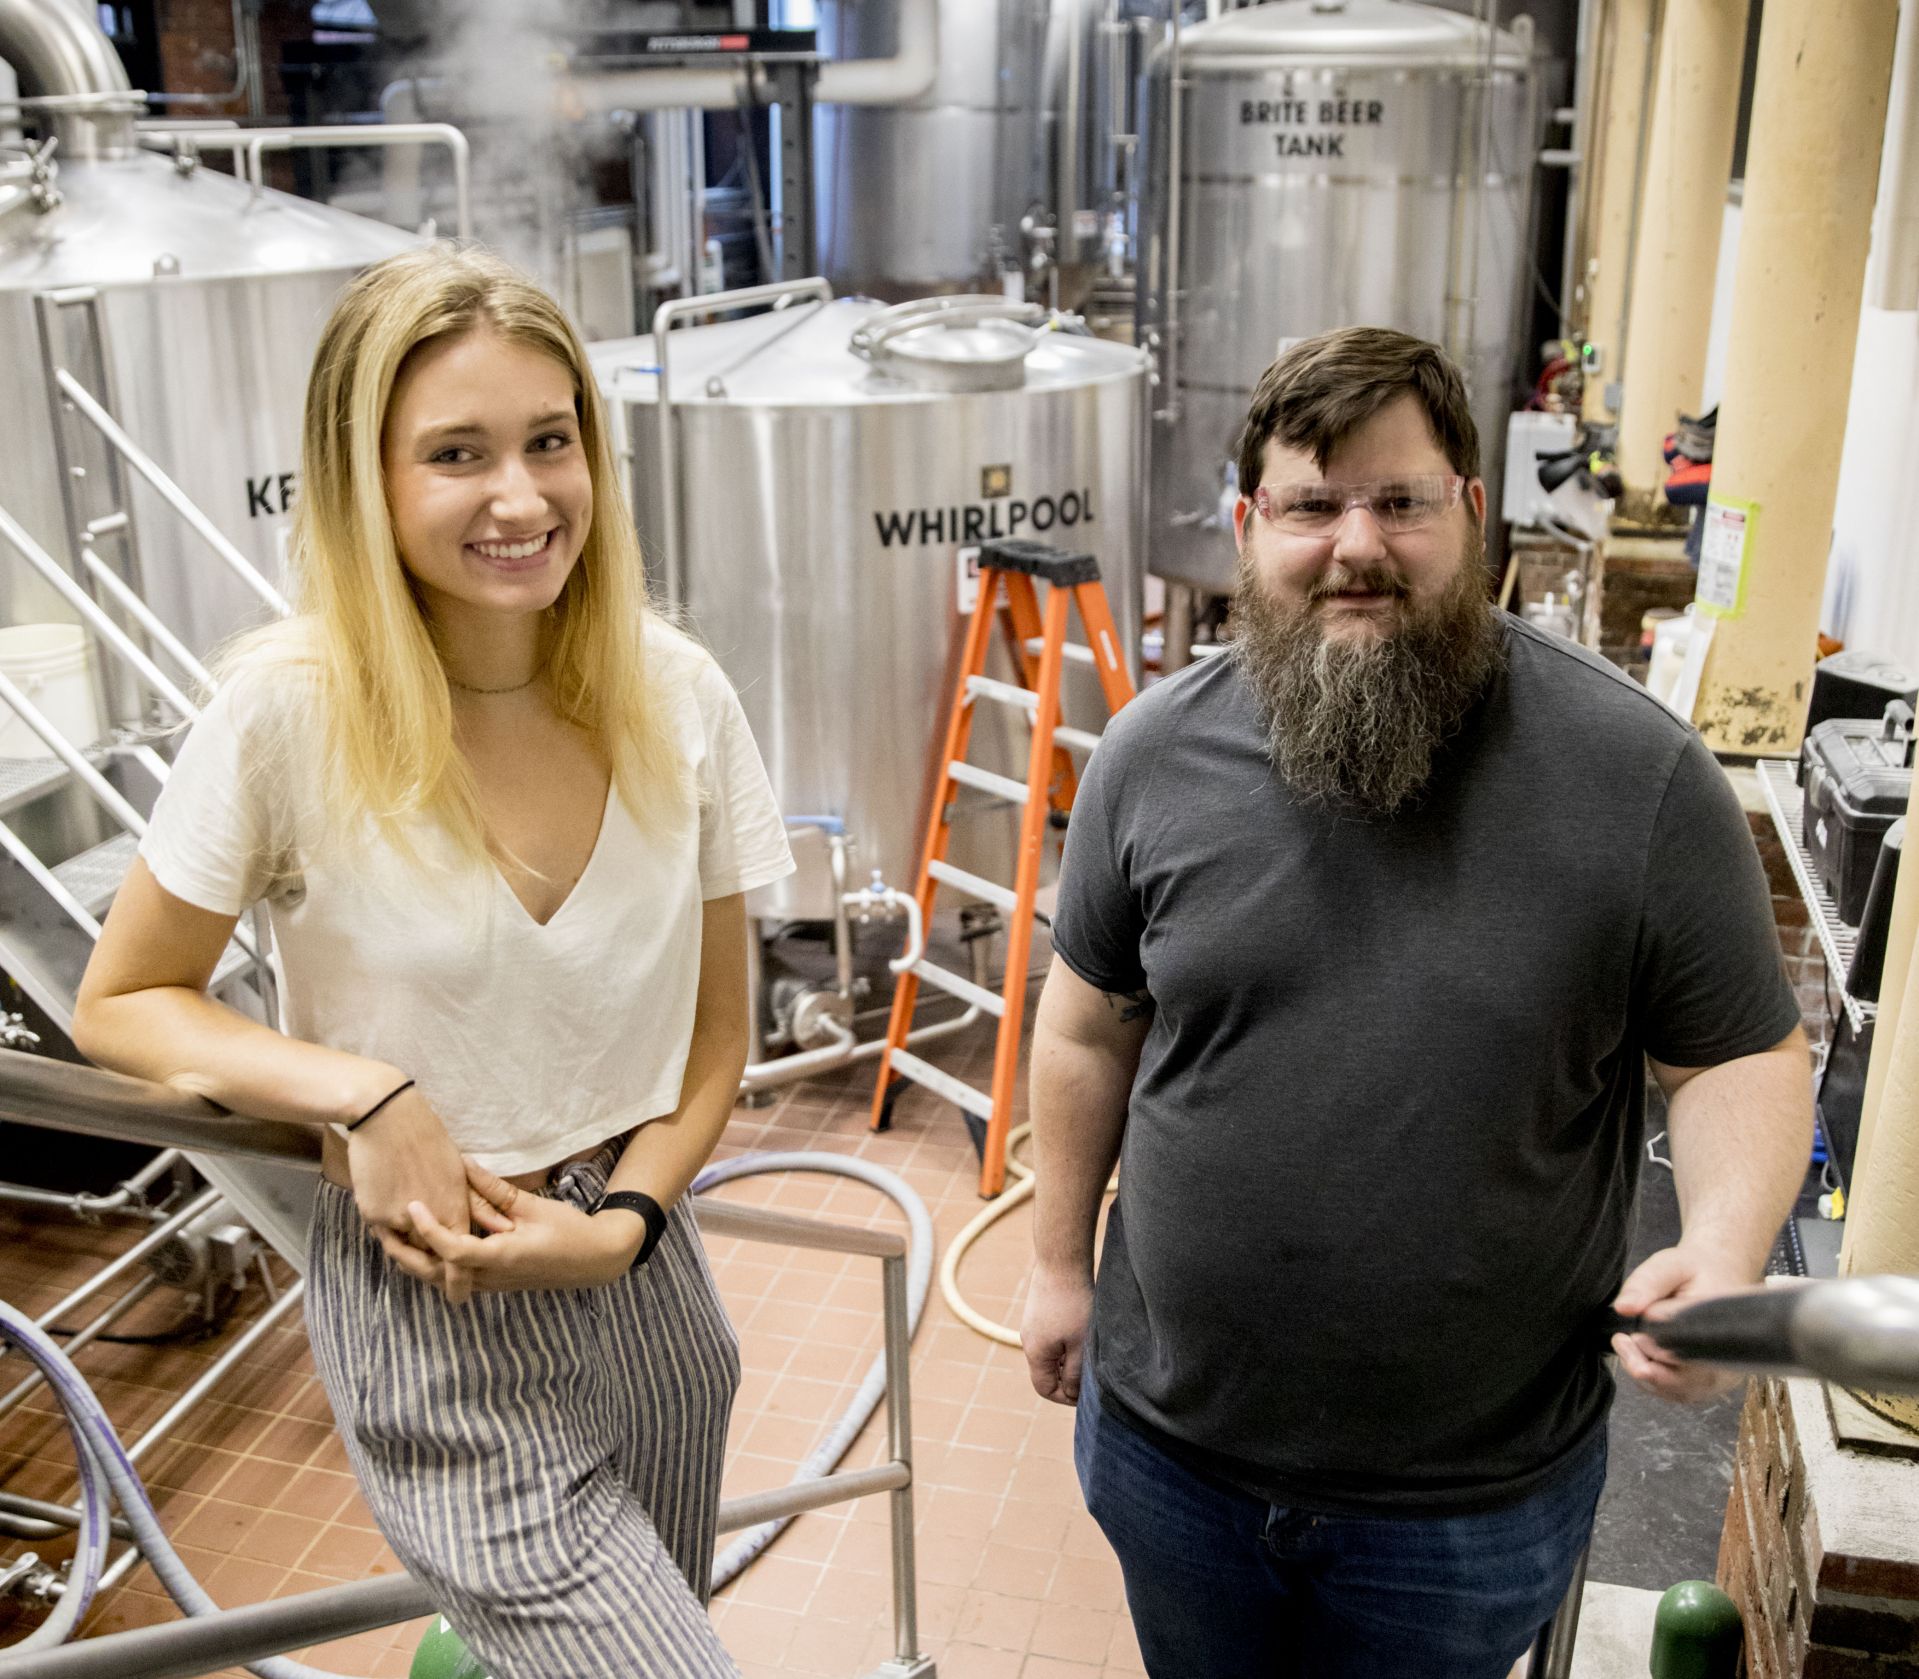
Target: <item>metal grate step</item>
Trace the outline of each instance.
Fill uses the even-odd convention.
[[[112,900],[137,855],[139,841],[132,833],[122,832],[54,867],[52,873],[93,915],[98,916]]]
[[[63,785],[69,778],[70,772],[58,758],[0,758],[0,816],[4,816]]]

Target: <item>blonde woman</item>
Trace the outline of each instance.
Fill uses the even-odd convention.
[[[734,1674],[705,1614],[725,1424],[738,1375],[737,1350],[682,1196],[726,1123],[747,1049],[743,893],[791,869],[783,828],[737,700],[710,658],[651,614],[598,398],[579,339],[551,300],[495,258],[439,246],[383,262],[350,286],[323,334],[307,397],[297,538],[300,615],[243,643],[183,749],[83,984],[74,1035],[91,1058],[248,1112],[323,1127],[326,1159],[309,1248],[307,1321],[319,1368],[363,1490],[387,1538],[497,1679]],[[241,1017],[204,992],[239,914],[264,901],[284,972],[284,1034]]]

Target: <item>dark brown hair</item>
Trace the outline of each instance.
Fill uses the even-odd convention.
[[[1358,427],[1402,395],[1411,393],[1423,406],[1436,441],[1456,473],[1468,479],[1479,476],[1479,440],[1460,371],[1436,344],[1392,329],[1354,326],[1300,340],[1285,350],[1262,374],[1235,447],[1239,491],[1248,497],[1259,484],[1265,445],[1274,438],[1284,446],[1311,453],[1322,471],[1335,448]]]

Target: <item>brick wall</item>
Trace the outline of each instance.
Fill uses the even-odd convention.
[[[165,89],[175,93],[220,93],[235,86],[234,37],[231,0],[160,0],[156,8],[157,38]],[[285,120],[287,106],[279,69],[282,44],[286,39],[311,33],[310,17],[301,6],[281,3],[264,5],[259,20],[264,77],[263,100],[266,118]],[[208,114],[244,116],[244,107],[233,103]],[[201,114],[204,108],[176,107],[176,114]]]
[[[1747,1632],[1739,1679],[1919,1679],[1919,1563],[1855,1552],[1841,1522],[1820,1523],[1821,1488],[1826,1486],[1835,1508],[1858,1501],[1862,1489],[1829,1485],[1843,1474],[1848,1480],[1891,1472],[1886,1460],[1840,1461],[1829,1440],[1803,1441],[1799,1429],[1808,1422],[1823,1429],[1825,1421],[1817,1384],[1753,1380],[1742,1415],[1735,1466],[1719,1557],[1718,1582],[1740,1606]],[[1886,1496],[1908,1497],[1911,1488],[1901,1485]]]
[[[1816,1597],[1813,1558],[1818,1549],[1816,1524],[1807,1506],[1804,1465],[1791,1432],[1790,1418],[1781,1415],[1779,1382],[1753,1380],[1742,1414],[1732,1482],[1719,1554],[1718,1583],[1740,1606],[1747,1633],[1739,1679],[1784,1679],[1801,1674],[1811,1637],[1811,1616]]]

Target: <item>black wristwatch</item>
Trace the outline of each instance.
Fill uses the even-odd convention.
[[[645,1222],[646,1234],[631,1267],[635,1270],[649,1259],[663,1237],[667,1227],[667,1215],[654,1198],[641,1192],[619,1191],[603,1195],[587,1209],[591,1216],[606,1210],[624,1210],[639,1214]]]

